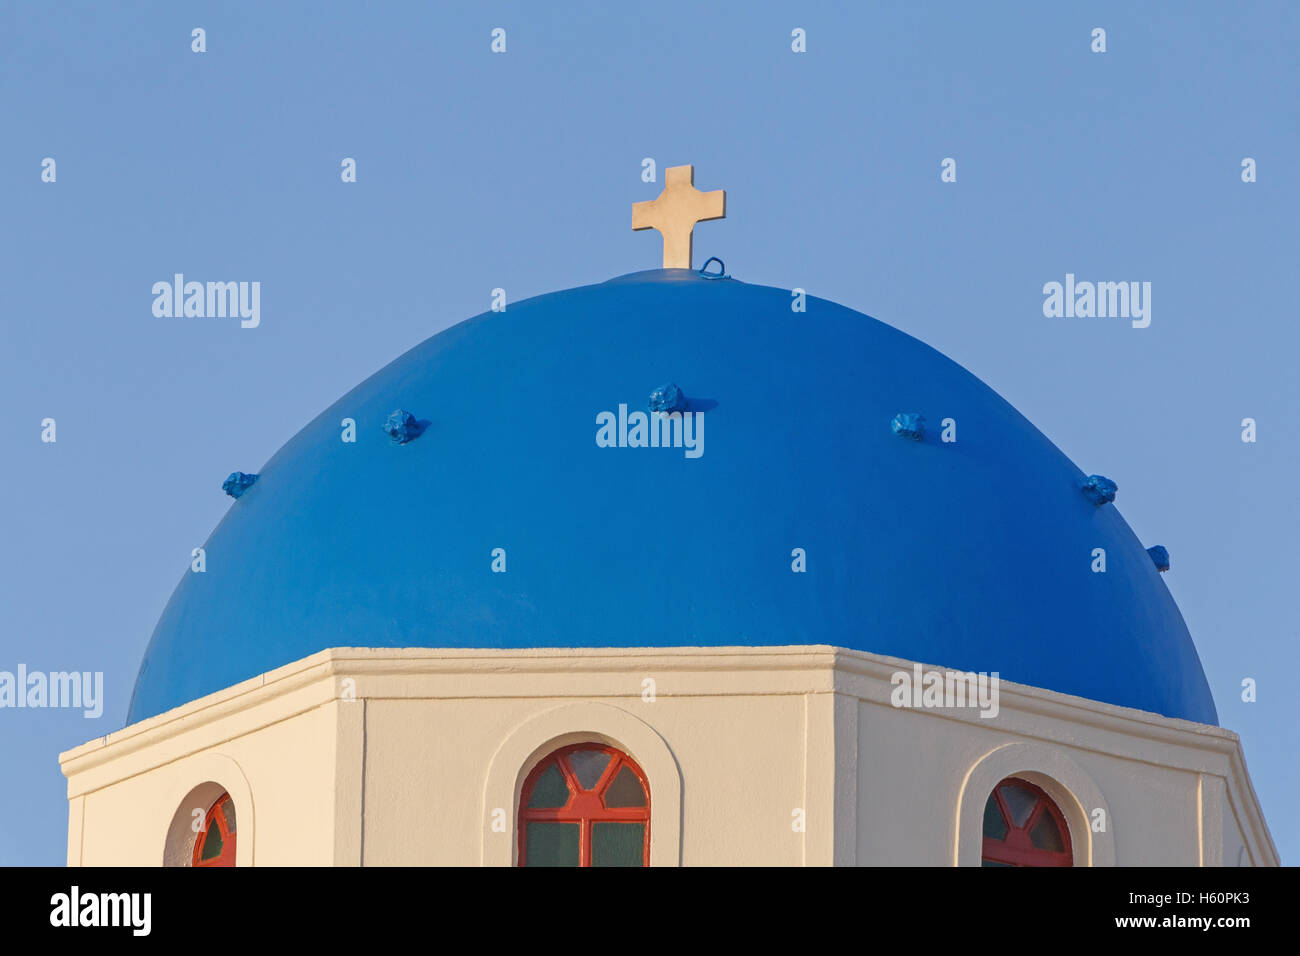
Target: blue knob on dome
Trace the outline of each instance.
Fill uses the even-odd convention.
[[[1156,567],[1159,572],[1165,572],[1169,570],[1170,566],[1168,550],[1163,546],[1158,545],[1147,549],[1147,552],[1151,557]]]
[[[222,485],[222,490],[228,495],[236,499],[240,498],[244,492],[256,482],[259,476],[255,474],[248,474],[236,471],[231,473]]]
[[[652,391],[649,400],[649,410],[653,412],[672,412],[685,411],[687,406],[686,396],[676,384],[670,382]]]
[[[427,423],[416,420],[412,414],[404,410],[398,409],[389,415],[383,427],[384,432],[389,435],[392,441],[397,444],[404,444],[420,436],[424,430]]]
[[[891,427],[895,435],[913,440],[919,441],[923,439],[925,418],[917,413],[899,413],[891,420]]]
[[[1103,476],[1097,475],[1089,475],[1082,485],[1082,492],[1094,505],[1099,506],[1115,501],[1117,486],[1115,482]]]

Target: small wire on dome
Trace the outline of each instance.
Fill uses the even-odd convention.
[[[714,257],[710,257],[705,262],[697,274],[703,278],[710,279],[721,279],[730,278],[726,273],[724,264],[721,259]],[[718,263],[719,271],[715,273],[707,272],[709,264],[713,262]]]

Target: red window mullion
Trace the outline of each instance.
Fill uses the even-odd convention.
[[[572,803],[574,797],[581,789],[580,784],[568,761],[567,753],[564,753],[555,760],[564,777],[569,788],[570,797],[568,802]]]
[[[613,822],[639,822],[650,819],[646,808],[636,807],[634,808],[608,808],[596,815],[578,813],[566,808],[529,809],[522,812],[521,819],[548,822],[578,822],[585,819]]]
[[[1024,867],[1069,867],[1074,864],[1068,824],[1059,808],[1047,793],[1040,788],[1021,779],[1012,777],[999,782],[990,797],[995,803],[1002,817],[1006,832],[1002,840],[984,836],[982,846],[982,858],[988,861]],[[1022,826],[1016,826],[1008,803],[1001,792],[1004,787],[1015,787],[1036,796],[1036,801]],[[1045,850],[1034,845],[1031,834],[1043,814],[1047,814],[1055,825],[1065,849],[1061,851]]]
[[[195,841],[192,855],[191,866],[198,868],[235,867],[237,835],[227,827],[224,814],[224,805],[230,802],[229,794],[222,794],[209,809],[204,819],[204,825]],[[215,827],[222,840],[222,849],[217,857],[205,861],[200,858],[212,827]]]
[[[603,798],[605,791],[615,778],[624,761],[624,757],[621,753],[614,751],[608,765],[592,790]]]
[[[1014,822],[1013,814],[1000,791],[1002,784],[995,788],[993,795],[1003,819],[1009,833],[1017,828]]]
[[[1027,833],[1031,832],[1041,816],[1047,811],[1048,803],[1045,797],[1040,797],[1037,803],[1031,811],[1025,823],[1023,830]]]

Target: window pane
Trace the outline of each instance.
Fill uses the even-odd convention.
[[[219,805],[224,816],[227,832],[232,833],[236,833],[236,826],[235,807],[233,801],[228,796],[222,799]]]
[[[579,823],[529,822],[526,826],[525,865],[529,867],[554,866],[577,867],[579,863]]]
[[[983,832],[984,837],[1000,841],[1005,839],[1007,832],[1007,828],[995,798],[991,795],[986,804],[984,813]]]
[[[611,755],[605,752],[596,750],[574,751],[568,757],[570,766],[583,789],[590,790],[594,788],[611,759]]]
[[[1045,809],[1039,818],[1031,832],[1031,842],[1036,848],[1057,852],[1064,852],[1065,847],[1058,828],[1051,814]]]
[[[1005,801],[1010,812],[1013,824],[1017,827],[1023,827],[1031,813],[1038,800],[1038,795],[1026,789],[1017,784],[1008,782],[1000,785],[998,790]]]
[[[643,807],[647,805],[644,790],[640,782],[630,768],[625,765],[619,771],[614,780],[607,789],[605,795],[605,807],[610,808]]]
[[[569,789],[564,777],[557,764],[552,763],[540,776],[535,783],[528,805],[531,808],[561,808],[567,803],[569,796]]]
[[[627,823],[595,822],[592,828],[592,867],[639,867],[644,865],[644,847],[645,823]]]
[[[209,823],[200,859],[205,860],[214,859],[220,856],[223,846],[223,842],[217,822],[214,818]]]
[[[983,859],[982,862],[982,867],[1013,867],[1013,864],[999,862],[987,859]]]

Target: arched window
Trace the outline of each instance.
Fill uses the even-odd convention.
[[[222,793],[208,810],[203,822],[203,828],[196,838],[193,851],[192,867],[234,867],[236,858],[236,823],[234,803],[228,794]]]
[[[650,826],[649,790],[644,772],[629,756],[611,747],[598,744],[579,744],[559,749],[540,762],[530,773],[522,788],[519,819],[519,866],[645,866],[649,864]]]
[[[983,866],[1066,867],[1074,865],[1068,826],[1062,813],[1055,803],[1040,787],[1016,777],[1011,777],[999,782],[985,805],[983,827]]]

